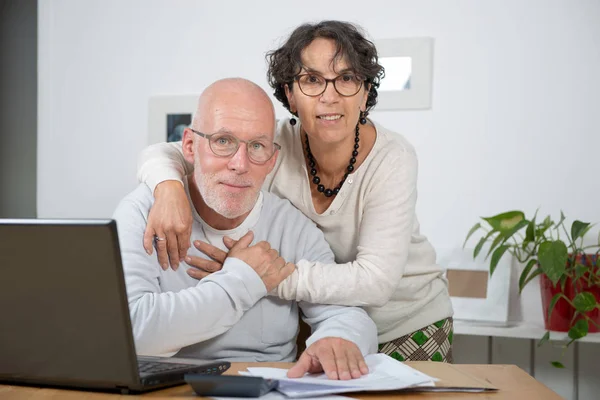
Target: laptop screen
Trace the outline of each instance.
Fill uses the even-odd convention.
[[[0,220],[0,308],[0,380],[62,384],[73,381],[98,387],[135,384],[139,380],[118,240],[115,221],[110,220]]]

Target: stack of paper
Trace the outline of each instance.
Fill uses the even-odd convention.
[[[357,379],[343,381],[339,380],[329,380],[324,373],[306,375],[302,378],[292,379],[286,377],[287,369],[252,367],[248,368],[248,372],[239,372],[244,375],[258,376],[270,379],[277,379],[279,383],[278,391],[292,398],[311,397],[331,394],[364,391],[379,391],[396,390],[426,386],[435,386],[436,379],[395,360],[383,354],[373,354],[364,358],[369,369],[369,374]]]

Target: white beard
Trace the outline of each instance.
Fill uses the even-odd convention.
[[[217,182],[219,182],[218,174],[214,173],[200,173],[198,167],[195,173],[195,180],[199,191],[206,205],[219,214],[228,219],[233,219],[241,216],[252,210],[258,198],[258,190],[249,190],[245,193],[241,194],[233,194],[224,190]],[[230,178],[227,182],[242,184],[246,184],[247,181],[232,182]]]

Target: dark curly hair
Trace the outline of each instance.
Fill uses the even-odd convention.
[[[278,49],[268,52],[266,56],[268,64],[267,78],[270,85],[274,90],[274,96],[291,112],[285,92],[285,84],[291,89],[295,77],[302,68],[301,53],[314,39],[319,38],[333,39],[337,45],[333,62],[344,57],[356,74],[366,77],[366,83],[370,86],[366,106],[367,112],[376,105],[380,80],[384,77],[384,68],[379,64],[377,52],[375,45],[367,39],[359,27],[347,22],[329,20],[313,24],[304,24],[296,28],[284,44]]]

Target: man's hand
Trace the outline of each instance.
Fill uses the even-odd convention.
[[[196,240],[193,244],[201,252],[210,257],[210,260],[200,257],[186,255],[185,260],[186,264],[192,267],[187,270],[187,274],[193,278],[200,280],[215,272],[220,271],[228,255],[226,252],[210,244],[203,241]],[[232,246],[227,246],[229,250]]]
[[[301,377],[306,373],[313,373],[324,372],[329,379],[338,380],[346,380],[359,378],[363,375],[367,375],[369,371],[361,352],[356,344],[341,338],[333,337],[326,337],[315,342],[303,352],[298,361],[287,373],[288,378],[297,378]]]
[[[228,255],[226,252],[208,243],[202,241],[196,240],[193,245],[200,251],[211,258],[211,261],[201,257],[189,256],[185,256],[185,262],[193,268],[188,269],[187,274],[193,278],[200,280],[214,272],[221,270],[224,262]],[[223,241],[228,250],[231,250],[237,241],[225,236]]]
[[[170,264],[175,271],[178,267],[180,260],[183,260],[190,246],[190,239],[193,219],[191,209],[185,189],[179,181],[166,181],[158,184],[154,192],[155,202],[150,211],[146,229],[144,233],[143,245],[148,255],[152,254],[153,245],[156,245],[158,259],[163,270],[167,270]],[[155,240],[156,236],[160,240]]]
[[[232,246],[227,257],[234,257],[243,261],[254,269],[265,285],[268,293],[276,287],[295,270],[295,265],[291,263],[286,263],[276,250],[271,248],[268,242],[262,241],[253,246],[248,247],[252,241],[254,236],[252,231],[249,231]]]

